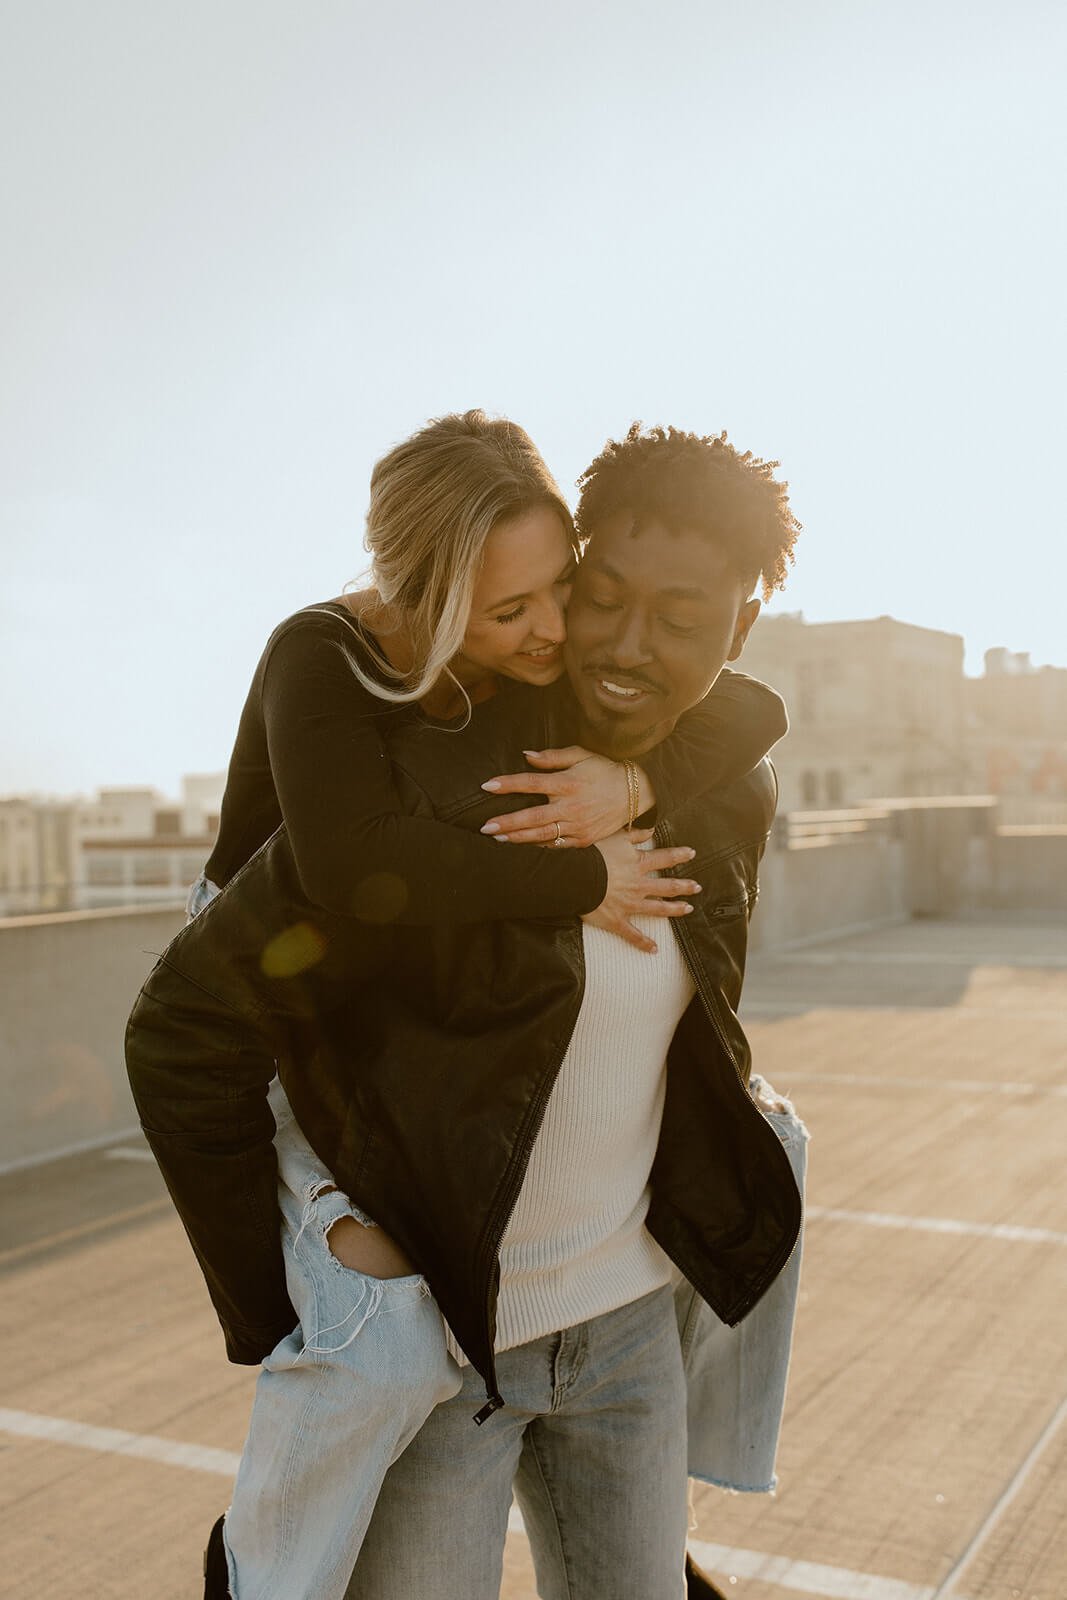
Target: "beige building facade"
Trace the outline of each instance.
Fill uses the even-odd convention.
[[[986,652],[984,676],[966,682],[967,746],[971,784],[1002,797],[1006,822],[1043,824],[1067,822],[1067,669],[1032,666],[1028,655],[997,649]]]
[[[32,803],[18,798],[0,800],[0,915],[10,915],[29,908],[33,904],[39,880],[36,822]]]
[[[781,811],[835,809],[883,796],[916,796],[960,793],[966,782],[963,639],[956,635],[903,623],[888,617],[849,622],[807,623],[799,613],[760,616],[736,666],[773,685],[786,698],[791,730],[773,754],[781,787]]]
[[[22,796],[0,800],[0,918],[60,911],[101,909],[142,904],[174,904],[183,901],[188,887],[198,876],[214,842],[225,774],[186,777],[179,802],[168,801],[151,787],[100,789],[95,798],[64,801]]]

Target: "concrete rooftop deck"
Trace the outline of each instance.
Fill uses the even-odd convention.
[[[742,1600],[813,1596],[836,1600],[1067,1600],[1067,926],[1036,916],[899,926],[762,957],[751,966],[746,1010],[758,1068],[797,1102],[812,1131],[807,1249],[777,1497],[733,1497],[699,1488],[694,1546],[725,1592]],[[199,1594],[200,1551],[240,1449],[255,1374],[229,1366],[189,1250],[145,1148],[130,1142],[0,1178],[0,1273],[5,1359],[0,1385],[0,1594],[66,1600],[191,1600]],[[531,1600],[536,1593],[521,1530],[511,1536],[502,1597]]]

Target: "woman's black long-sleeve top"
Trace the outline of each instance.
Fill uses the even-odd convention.
[[[328,602],[293,614],[274,631],[253,676],[230,764],[218,836],[205,870],[210,879],[222,887],[285,820],[302,886],[310,899],[331,912],[359,915],[359,890],[370,874],[392,874],[404,881],[408,893],[394,921],[414,925],[582,915],[599,905],[607,889],[605,860],[595,848],[556,851],[533,848],[500,849],[492,838],[449,830],[449,850],[441,853],[443,823],[404,814],[381,735],[391,719],[411,716],[411,707],[395,707],[366,689],[349,665],[352,654],[369,670],[359,628],[342,605]],[[787,727],[784,705],[776,692],[755,680],[725,669],[702,704],[682,718],[670,738],[642,758],[662,813],[751,769]]]

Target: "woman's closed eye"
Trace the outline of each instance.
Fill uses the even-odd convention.
[[[523,616],[529,607],[527,601],[522,601],[512,610],[495,616],[492,620],[501,625],[506,625],[517,620]],[[576,575],[576,567],[572,563],[552,584],[553,589],[565,589],[567,593],[564,604],[569,597],[569,592]]]

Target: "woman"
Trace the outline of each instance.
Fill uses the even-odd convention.
[[[373,474],[367,542],[373,557],[373,589],[299,613],[275,630],[257,670],[235,746],[217,843],[190,909],[227,883],[284,820],[304,889],[328,910],[373,918],[385,893],[391,922],[417,924],[581,915],[647,949],[651,942],[629,922],[633,914],[684,915],[695,884],[653,874],[686,858],[683,851],[638,852],[619,829],[663,793],[672,757],[659,751],[654,772],[634,770],[580,752],[548,753],[544,765],[568,765],[566,776],[520,782],[551,797],[549,806],[498,823],[497,838],[595,848],[497,852],[492,842],[402,813],[379,736],[379,716],[418,716],[438,725],[438,736],[458,737],[473,705],[497,692],[503,679],[547,686],[562,672],[565,601],[577,551],[568,509],[527,435],[513,425],[472,413],[435,422],[383,458]],[[330,1173],[306,1144],[277,1084],[272,1089],[288,1282],[301,1326],[264,1366],[226,1532],[213,1531],[207,1593],[252,1595],[342,1593],[383,1473],[435,1405],[459,1384],[436,1309],[400,1250],[332,1186]],[[680,732],[674,759],[691,793],[746,770],[781,728],[781,706],[770,692],[739,678],[724,685],[688,747]],[[382,1403],[377,1414],[362,1402],[373,1391]]]

